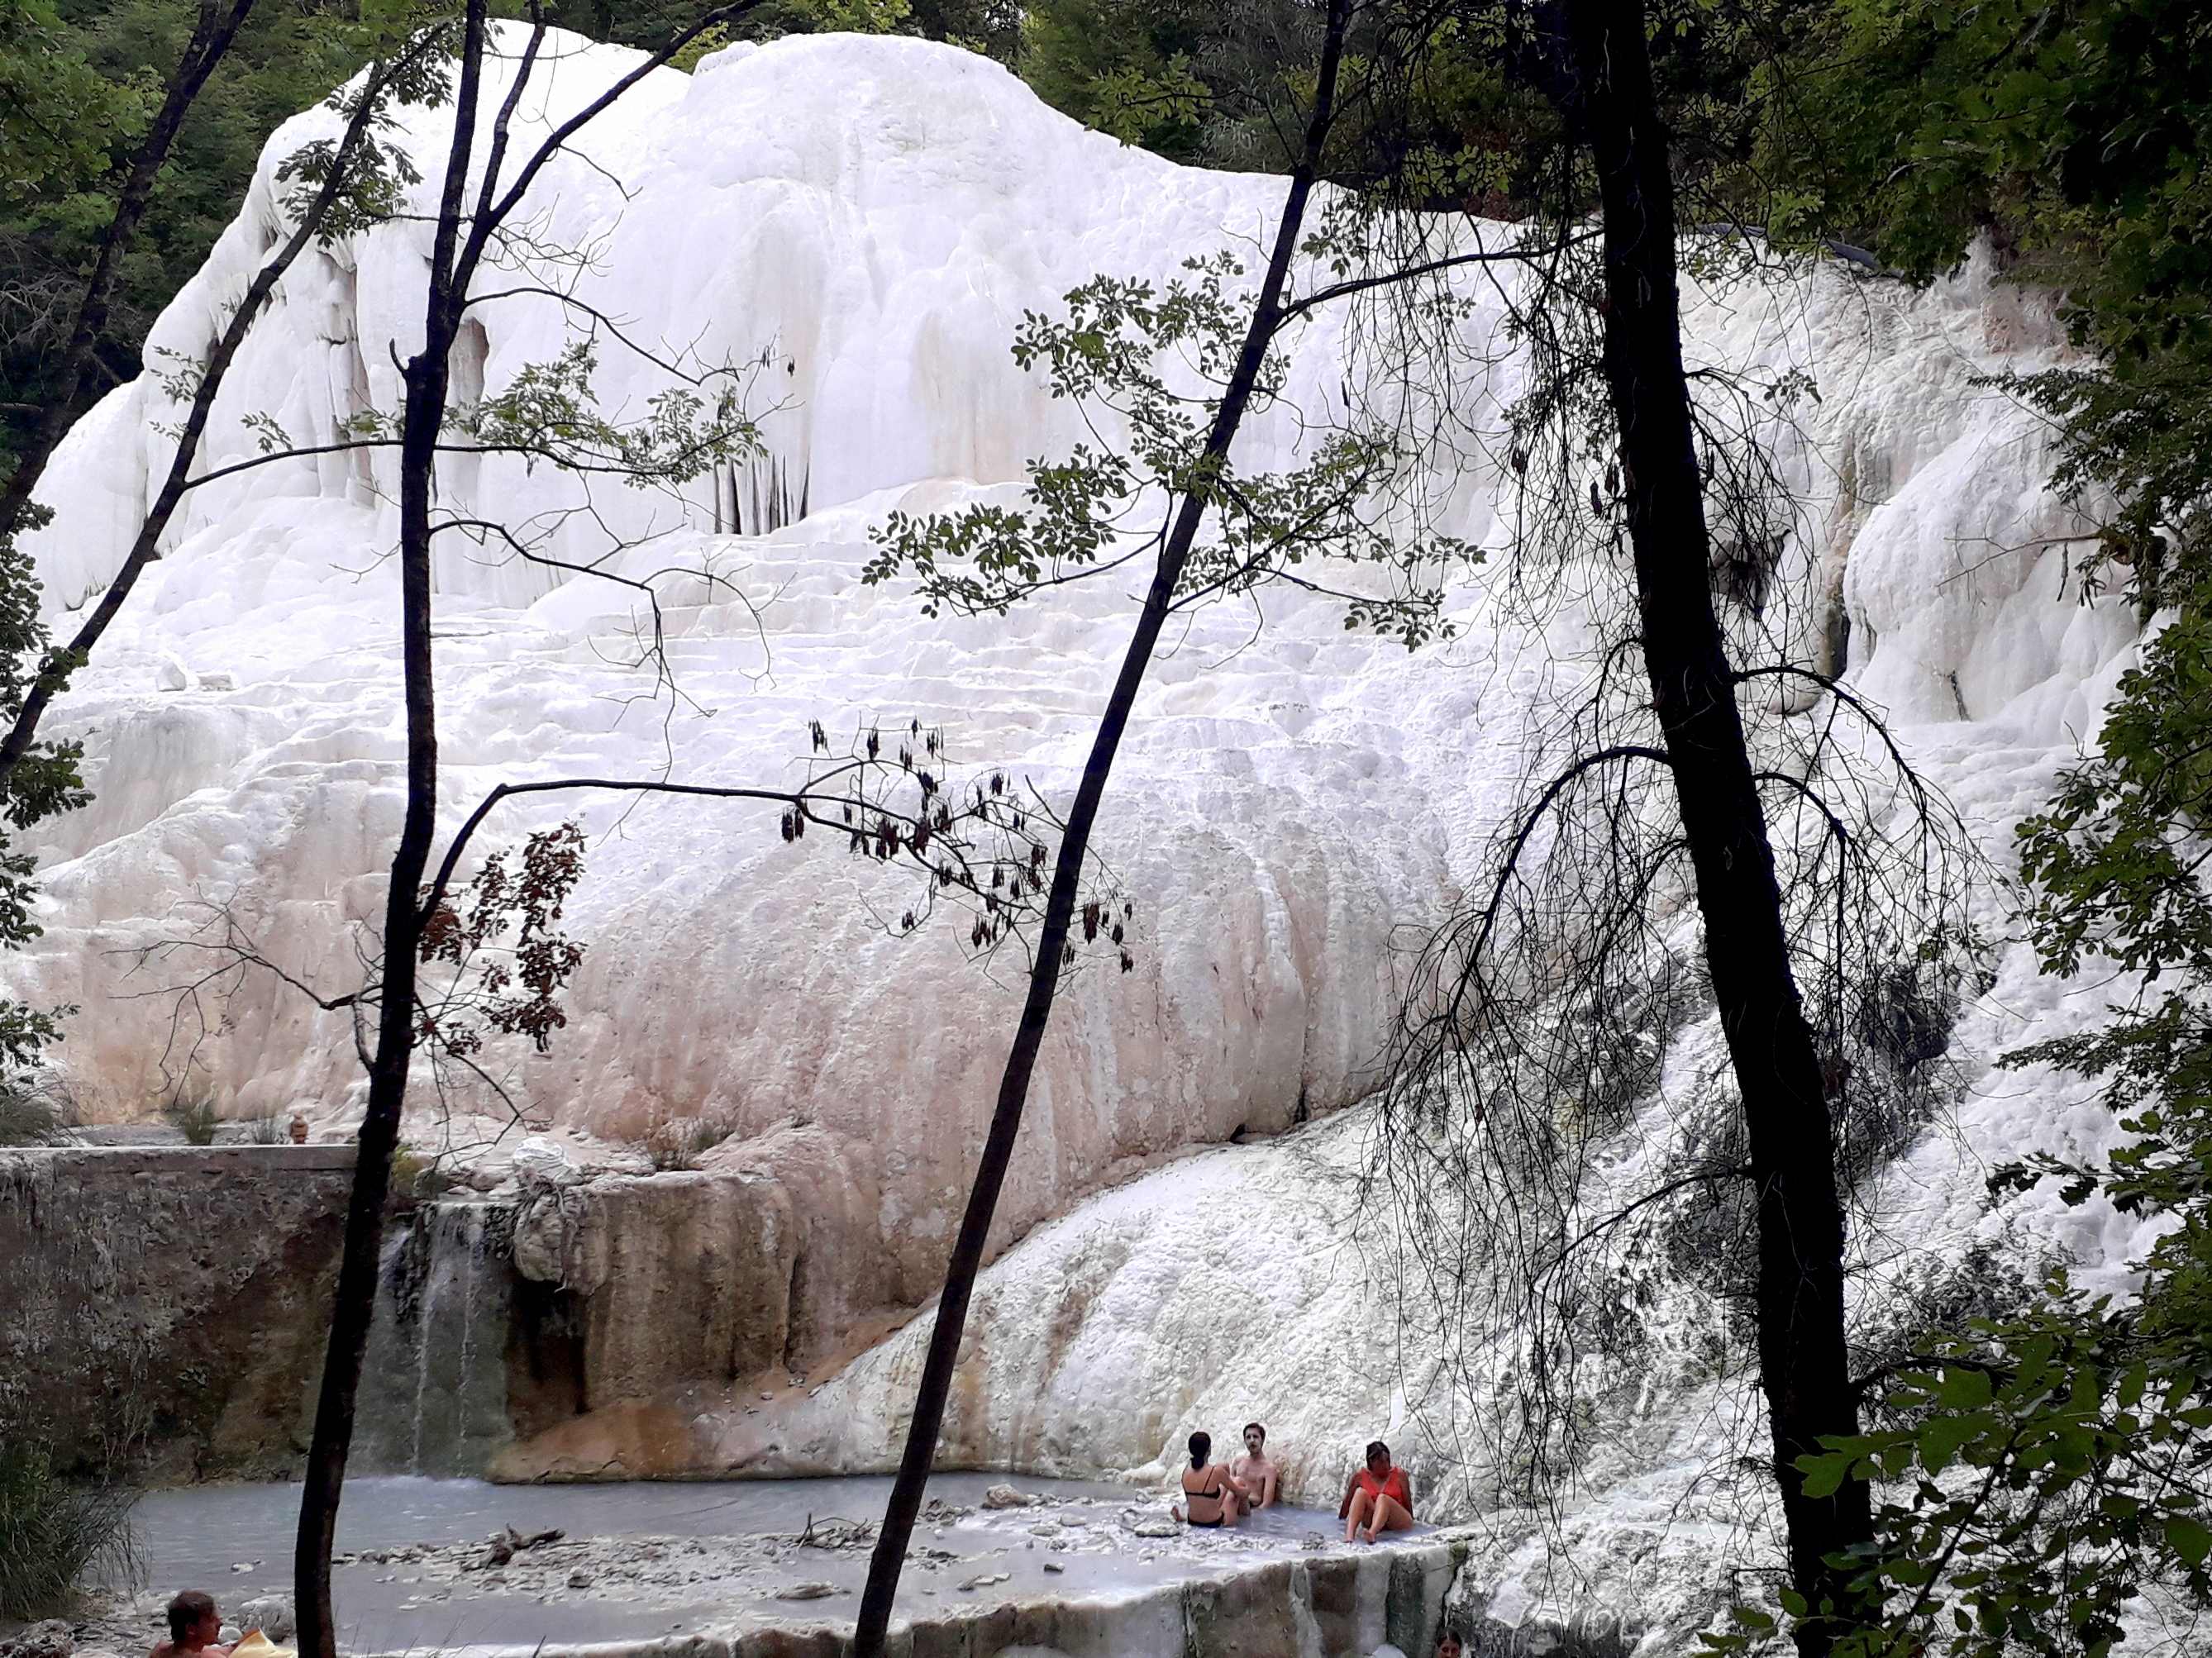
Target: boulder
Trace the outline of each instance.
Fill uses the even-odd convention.
[[[296,1631],[295,1614],[290,1597],[281,1594],[269,1594],[246,1601],[236,1609],[239,1622],[248,1629],[258,1628],[274,1643],[289,1641]]]

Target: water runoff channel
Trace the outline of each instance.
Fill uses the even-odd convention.
[[[506,1485],[475,1480],[399,1476],[349,1480],[338,1527],[333,1593],[341,1648],[354,1654],[490,1653],[711,1637],[851,1622],[890,1481],[887,1478]],[[1006,1475],[954,1473],[933,1479],[894,1616],[902,1620],[956,1617],[963,1608],[1013,1600],[1115,1600],[1180,1581],[1231,1577],[1273,1562],[1349,1552],[1334,1514],[1278,1507],[1225,1531],[1188,1530],[1170,1521],[1164,1493],[1122,1485],[1022,1478],[1011,1483],[1031,1500],[1018,1507],[990,1507],[986,1496]],[[204,1485],[147,1494],[134,1513],[140,1567],[136,1585],[112,1584],[112,1615],[84,1640],[133,1658],[159,1637],[161,1606],[181,1588],[208,1589],[229,1622],[250,1599],[289,1591],[298,1485]],[[1427,1527],[1383,1546],[1418,1545]]]

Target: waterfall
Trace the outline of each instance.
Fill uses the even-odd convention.
[[[493,1455],[512,1437],[507,1410],[507,1355],[513,1289],[512,1214],[478,1200],[422,1204],[388,1229],[380,1261],[376,1306],[362,1383],[353,1456],[360,1472],[447,1476],[482,1475]]]

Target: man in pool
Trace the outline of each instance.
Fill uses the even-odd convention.
[[[1242,1431],[1244,1448],[1230,1464],[1230,1474],[1245,1493],[1248,1513],[1271,1508],[1278,1495],[1279,1469],[1265,1454],[1266,1430],[1262,1424],[1248,1422]]]
[[[222,1620],[213,1599],[204,1591],[185,1590],[174,1596],[166,1610],[170,1638],[155,1644],[149,1658],[229,1658],[230,1649],[219,1644]]]

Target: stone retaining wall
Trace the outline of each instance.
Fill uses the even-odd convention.
[[[0,1150],[0,1421],[46,1434],[66,1466],[153,1454],[157,1479],[279,1477],[295,1473],[310,1425],[355,1152],[350,1145],[81,1146]]]

